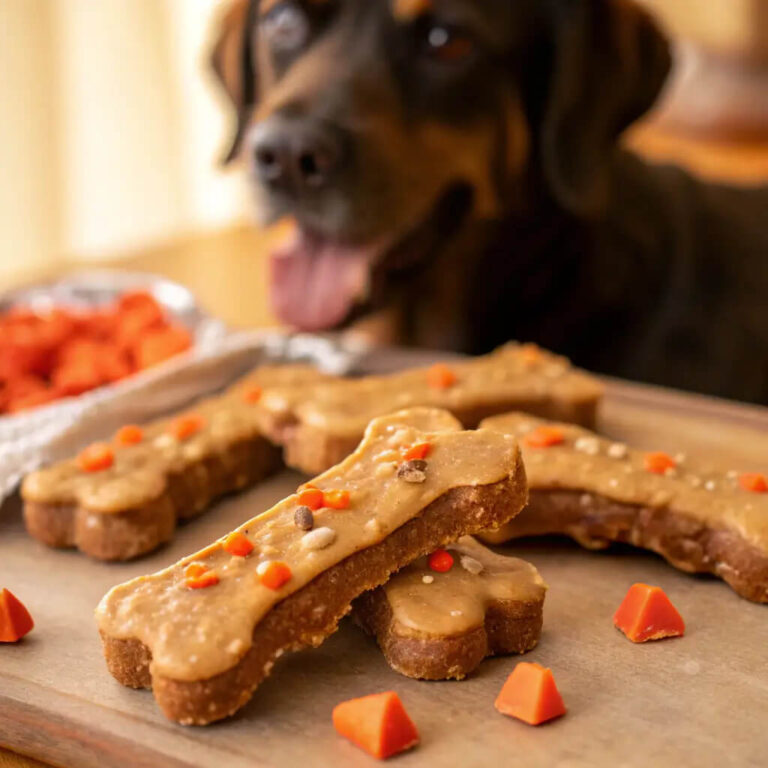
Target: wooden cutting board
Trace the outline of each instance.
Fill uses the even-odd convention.
[[[344,699],[391,688],[399,692],[420,730],[423,742],[416,750],[397,759],[397,766],[486,767],[490,765],[571,768],[655,766],[768,766],[768,607],[745,602],[718,580],[682,575],[655,556],[621,547],[595,555],[563,540],[541,540],[502,548],[535,562],[549,585],[541,644],[525,658],[552,667],[569,711],[567,716],[537,730],[497,714],[493,699],[518,659],[504,658],[487,661],[476,675],[463,682],[426,683],[402,678],[387,667],[374,643],[348,621],[320,648],[284,658],[247,707],[231,720],[205,728],[184,728],[164,720],[149,692],[124,689],[106,673],[92,613],[99,599],[114,584],[167,565],[221,535],[294,490],[302,478],[288,471],[253,491],[225,501],[197,521],[182,527],[172,545],[135,563],[102,565],[73,552],[48,550],[25,536],[17,499],[0,510],[0,585],[7,586],[27,603],[38,626],[21,644],[0,647],[0,745],[69,768],[152,768],[270,766],[359,766],[374,762],[334,734],[330,718],[333,705]],[[611,381],[601,420],[601,431],[644,448],[686,452],[725,461],[736,469],[768,469],[768,410],[732,404]],[[638,646],[631,644],[612,627],[611,616],[629,586],[638,580],[660,585],[668,592],[688,623],[685,638]],[[385,368],[406,361],[400,357],[376,361]]]

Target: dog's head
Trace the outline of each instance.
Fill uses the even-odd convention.
[[[525,209],[533,196],[546,196],[574,215],[597,216],[607,200],[609,160],[620,132],[653,104],[670,67],[667,45],[648,16],[627,0],[237,0],[224,18],[213,64],[237,111],[237,132],[229,158],[246,155],[265,222],[290,216],[298,225],[295,235],[274,257],[272,295],[276,310],[290,324],[310,330],[340,325],[361,311],[387,301],[391,286],[435,257],[467,217],[490,219]]]

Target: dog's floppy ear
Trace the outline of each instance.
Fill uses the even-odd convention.
[[[541,131],[541,156],[545,177],[556,200],[568,210],[580,216],[595,216],[606,206],[609,187],[608,165],[617,139],[623,130],[651,107],[659,93],[668,73],[671,59],[667,42],[649,15],[629,0],[556,0],[551,18],[553,26],[551,70],[547,101],[543,108]]]
[[[229,163],[238,154],[247,125],[249,113],[255,101],[255,78],[251,34],[253,17],[257,0],[234,0],[220,19],[218,33],[211,57],[211,66],[236,110],[237,122],[236,132],[230,148],[224,158],[224,163]]]

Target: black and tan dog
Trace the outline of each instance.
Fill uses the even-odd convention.
[[[627,0],[236,0],[224,21],[213,62],[237,110],[238,128],[231,156],[246,155],[265,221],[289,216],[298,223],[294,236],[273,255],[271,293],[276,311],[289,325],[312,330],[343,326],[387,309],[400,341],[480,353],[512,337],[535,341],[598,371],[756,401],[768,401],[768,192],[701,185],[677,168],[651,168],[618,147],[620,132],[650,108],[666,79],[670,62],[667,44],[649,17]]]

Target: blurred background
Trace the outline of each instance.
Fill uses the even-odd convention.
[[[206,67],[213,19],[222,9],[225,0],[1,0],[0,5],[0,211],[0,288],[42,274],[56,273],[70,264],[133,259],[132,266],[150,267],[191,284],[216,311],[233,318],[236,305],[251,301],[244,315],[249,322],[271,321],[260,286],[259,235],[248,227],[249,199],[241,171],[224,172],[216,165],[230,129],[229,116]],[[626,139],[645,156],[682,163],[701,175],[753,184],[768,178],[768,0],[643,0],[660,18],[675,39],[678,63],[675,77],[654,117]],[[247,270],[248,293],[226,299],[217,292],[230,282],[221,269]]]

